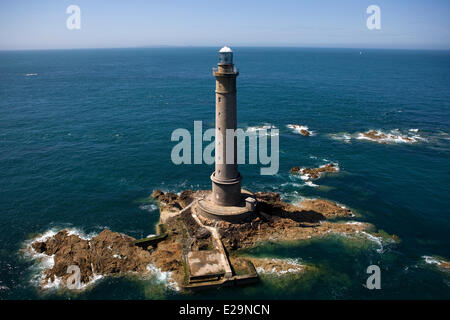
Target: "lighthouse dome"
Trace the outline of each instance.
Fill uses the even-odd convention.
[[[220,49],[219,54],[219,65],[232,65],[233,63],[233,52],[228,46],[224,46],[224,47]]]
[[[219,52],[222,52],[220,53],[225,52],[232,52],[232,50],[227,46],[225,46],[221,48]]]

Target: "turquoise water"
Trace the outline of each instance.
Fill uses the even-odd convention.
[[[401,243],[380,245],[371,241],[353,242],[338,236],[301,243],[270,244],[248,251],[249,255],[282,258],[297,258],[317,269],[301,276],[264,276],[259,284],[245,287],[207,291],[188,296],[168,289],[161,278],[142,279],[131,277],[104,278],[83,292],[75,295],[50,290],[44,294],[38,291],[34,279],[38,273],[38,265],[19,251],[34,234],[69,227],[85,234],[96,234],[106,227],[138,238],[153,233],[159,216],[154,206],[144,206],[141,200],[155,189],[177,191],[210,187],[209,176],[214,167],[206,165],[173,165],[170,159],[172,131],[177,128],[193,129],[193,120],[203,120],[204,129],[214,126],[214,78],[210,72],[217,60],[216,48],[160,48],[156,49],[126,49],[0,52],[0,299],[79,298],[83,299],[235,298],[339,299],[352,298],[442,298],[450,298],[450,275],[425,261],[424,256],[438,256],[450,260],[450,169],[450,52],[434,51],[356,50],[344,49],[235,48],[235,62],[241,71],[238,80],[238,121],[241,128],[272,124],[280,129],[280,170],[276,176],[261,176],[256,165],[241,165],[244,188],[255,191],[278,191],[286,201],[298,201],[305,197],[323,197],[352,207],[360,216],[358,220],[373,223],[378,228],[400,237]],[[292,166],[316,166],[326,164],[326,160],[337,163],[341,170],[339,174],[322,178],[312,187],[287,173]],[[375,129],[388,133],[395,129],[403,135],[418,137],[417,142],[382,144],[356,139],[357,133]],[[363,286],[368,276],[365,271],[370,264],[378,264],[382,271],[382,289],[369,291]],[[306,139],[285,126],[296,123],[306,125],[316,134]]]

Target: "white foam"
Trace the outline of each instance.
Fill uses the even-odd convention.
[[[152,264],[148,264],[150,265],[147,265],[147,269],[155,278],[158,282],[166,284],[168,287],[176,291],[180,291],[180,288],[179,288],[177,283],[172,279],[172,272],[164,271],[163,271]]]
[[[279,276],[288,274],[293,273],[297,273],[302,271],[304,267],[301,263],[299,259],[270,259],[266,258],[261,260],[267,260],[276,263],[290,264],[292,267],[285,270],[278,270],[275,266],[270,269],[264,269],[264,268],[260,266],[256,268],[257,273],[267,274],[271,274]]]
[[[260,131],[264,130],[266,131],[266,135],[270,136],[274,136],[278,135],[278,132],[273,132],[272,129],[277,129],[277,127],[273,125],[269,124],[265,124],[267,125],[257,126],[253,126],[247,127],[246,132],[253,132],[257,133]]]
[[[330,134],[330,137],[335,140],[344,141],[346,143],[350,143],[351,139],[352,139],[352,135],[348,133],[337,133],[335,134]]]
[[[303,175],[304,174],[300,175],[300,177],[302,180],[306,180],[305,181],[310,179],[310,175],[305,174]],[[303,170],[302,168],[301,171]]]
[[[85,234],[84,231],[81,230],[76,228],[67,228],[64,230],[68,230],[68,235],[75,235],[79,237],[84,240],[90,240],[94,237],[98,235],[98,233],[96,232],[92,232],[88,234]]]
[[[317,187],[320,185],[315,184],[311,181],[306,181],[305,184],[306,186],[313,187]]]
[[[381,130],[371,130],[364,132],[358,132],[354,134],[342,133],[330,134],[330,137],[335,140],[343,141],[346,143],[350,143],[352,139],[362,140],[366,140],[379,143],[390,143],[394,144],[415,143],[420,141],[427,142],[428,140],[418,134],[419,130],[420,129],[414,128],[408,130],[408,134],[401,133],[399,129],[394,129],[388,132],[385,132]],[[375,131],[375,136],[379,136],[381,138],[373,138],[363,135],[371,131]]]
[[[156,211],[158,210],[158,206],[155,204],[147,204],[139,206],[140,209],[145,211],[152,212]]]
[[[64,288],[68,288],[66,284],[64,282],[61,277],[56,277],[55,275],[55,278],[53,282],[49,279],[44,283],[43,281],[46,279],[42,278],[42,279],[39,284],[40,284],[42,289],[47,289],[45,290],[51,289],[55,290]],[[78,288],[71,289],[74,290],[79,290],[81,291],[86,289],[91,286],[95,283],[104,278],[104,276],[93,273],[93,277],[92,275],[87,283],[81,282],[80,283]]]
[[[298,187],[303,187],[304,185],[299,183],[291,182],[286,182],[280,185],[283,187],[289,186]]]
[[[380,248],[376,250],[377,252],[382,253],[383,251],[383,244],[382,239],[381,237],[377,237],[368,233],[364,231],[361,231],[361,235],[362,234],[369,240],[376,243]]]
[[[332,233],[346,238],[350,238],[354,235],[361,236],[368,240],[373,242],[377,244],[379,248],[375,250],[379,253],[383,253],[384,249],[382,239],[381,237],[377,237],[370,234],[364,231],[355,230],[353,234],[349,234],[342,232],[337,232],[332,230],[328,230],[329,233]],[[363,223],[357,222],[348,222],[345,224],[361,224]]]
[[[36,76],[39,74],[35,73],[30,73],[26,74],[26,76]]]
[[[433,264],[440,265],[442,262],[431,256],[427,256],[426,255],[422,256],[422,257],[428,265],[429,264]]]
[[[58,231],[58,229],[54,228],[51,229],[45,232],[39,236],[27,242],[31,242],[29,244],[31,245],[32,242],[37,242],[35,241],[42,242],[43,242],[52,237],[56,235]]]
[[[425,139],[418,135],[408,135],[400,133],[399,129],[395,129],[388,132],[384,132],[381,130],[370,130],[363,133],[358,133],[356,139],[362,140],[366,140],[375,142],[380,143],[415,143],[419,141],[428,141]],[[375,131],[375,136],[380,138],[372,138],[365,135],[367,133],[371,131]]]

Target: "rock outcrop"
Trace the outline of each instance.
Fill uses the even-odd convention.
[[[296,206],[282,201],[279,194],[274,192],[259,192],[254,194],[258,202],[257,207],[257,211],[252,220],[244,223],[234,224],[227,222],[210,221],[202,217],[202,222],[206,225],[214,226],[218,229],[225,246],[230,250],[234,250],[256,246],[259,242],[270,240],[277,241],[306,239],[315,236],[321,236],[331,231],[348,234],[362,231],[368,228],[369,224],[341,224],[328,221],[329,219],[354,217],[351,211],[333,202],[321,199],[309,200],[304,201],[305,205]]]
[[[404,135],[397,130],[393,130],[389,133],[385,133],[381,131],[374,130],[370,130],[359,134],[358,139],[368,140],[371,141],[383,144],[392,143],[414,143],[420,140],[426,140],[417,135],[413,136]]]
[[[338,167],[334,164],[330,163],[323,166],[316,168],[301,168],[297,166],[291,168],[290,172],[293,174],[299,174],[304,175],[309,179],[316,179],[320,178],[321,175],[326,172],[337,172],[339,171]]]
[[[304,210],[316,212],[321,212],[327,219],[340,218],[354,217],[355,216],[350,209],[346,208],[335,203],[327,200],[321,199],[308,199],[300,202],[300,207]]]
[[[300,129],[300,134],[302,134],[304,136],[310,136],[310,132],[309,131],[304,129]]]
[[[287,127],[304,136],[310,136],[311,134],[311,133],[308,128],[308,127],[297,124],[289,124],[291,125],[287,125]]]
[[[45,241],[32,243],[32,247],[36,252],[45,254],[49,256],[53,256],[54,262],[53,267],[45,271],[44,283],[54,282],[57,277],[64,282],[70,276],[67,272],[69,266],[74,265],[80,267],[81,277],[81,282],[85,284],[89,283],[94,277],[94,275],[105,275],[122,274],[130,272],[136,272],[143,273],[147,271],[147,267],[151,261],[149,252],[134,245],[135,238],[115,232],[106,229],[96,236],[89,240],[80,238],[77,234],[69,234],[67,230],[63,230]]]
[[[369,139],[376,140],[382,140],[387,138],[387,135],[383,133],[375,131],[376,130],[372,130],[362,133],[363,136]]]

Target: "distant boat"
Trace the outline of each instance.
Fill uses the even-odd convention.
[[[26,74],[26,76],[36,76],[39,74],[35,73],[30,73]]]

